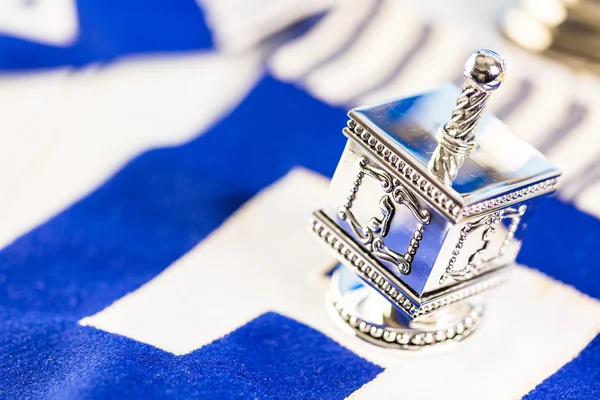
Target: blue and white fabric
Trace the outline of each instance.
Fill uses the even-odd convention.
[[[516,399],[600,399],[600,201],[600,139],[600,78],[515,48],[495,31],[495,9],[474,0],[417,2],[405,0],[128,0],[3,0],[0,9],[0,399],[198,398],[207,399]],[[383,351],[343,334],[328,316],[325,304],[330,270],[335,261],[307,232],[307,218],[320,204],[344,144],[345,111],[352,106],[423,91],[447,81],[459,81],[462,62],[470,52],[481,47],[492,48],[504,56],[510,69],[504,87],[491,99],[490,108],[516,132],[548,155],[565,173],[558,197],[543,199],[532,222],[512,280],[490,298],[484,323],[478,332],[459,346],[417,353]]]

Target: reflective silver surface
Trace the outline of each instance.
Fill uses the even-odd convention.
[[[437,135],[438,145],[429,161],[429,170],[448,186],[451,186],[466,158],[474,152],[478,147],[476,132],[492,92],[498,89],[505,76],[505,67],[504,62],[496,53],[489,50],[479,50],[469,57],[463,71],[465,81],[449,121],[439,127]]]
[[[560,171],[535,149],[514,135],[494,116],[482,113],[490,96],[480,88],[496,89],[503,78],[504,66],[498,55],[483,49],[471,57],[465,68],[467,81],[461,92],[453,84],[421,95],[351,110],[348,125],[343,131],[348,141],[332,180],[322,209],[313,214],[311,228],[316,235],[350,271],[365,284],[360,293],[369,293],[371,287],[379,294],[374,297],[394,308],[393,321],[406,320],[406,329],[418,329],[410,322],[437,321],[448,309],[456,317],[462,317],[459,304],[505,281],[521,246],[524,232],[538,197],[555,191]],[[355,293],[337,277],[333,284],[343,285],[335,289],[340,297],[336,302],[338,315],[350,314],[368,324],[379,324],[373,315],[364,316],[364,307],[352,299]],[[448,160],[455,166],[450,175],[444,169]],[[380,321],[383,327],[393,320]],[[439,131],[451,138],[439,137]]]
[[[463,72],[467,85],[471,86],[483,92],[490,92],[499,88],[505,76],[506,70],[504,60],[496,53],[487,49],[482,49],[475,52],[467,59]]]
[[[332,306],[333,317],[338,320],[342,328],[364,340],[383,347],[406,350],[419,350],[458,342],[469,336],[479,327],[483,312],[483,307],[478,298],[458,303],[417,320],[406,319],[403,314],[399,313],[382,297],[368,287],[363,285],[353,272],[340,263],[333,274],[329,301]]]
[[[360,178],[361,160],[367,156],[355,142],[349,142],[343,154],[329,189],[322,212],[363,249],[376,258],[378,263],[420,297],[438,290],[492,270],[513,261],[520,248],[524,230],[523,226],[534,206],[534,200],[526,200],[519,204],[506,207],[490,213],[466,218],[454,222],[416,196],[412,197],[414,203],[400,203],[394,199],[393,192],[386,193],[379,179],[367,174]],[[392,252],[399,254],[398,259],[406,261],[405,256],[409,256],[410,263],[400,263],[391,258],[379,256],[380,252],[374,250],[369,241],[365,241],[363,231],[375,238],[381,237],[383,245]],[[381,206],[383,198],[391,198],[394,206],[393,217],[387,221],[388,226],[383,237],[380,232],[373,230],[374,220],[384,221],[386,216]],[[417,217],[418,213],[412,210],[424,212],[430,217],[424,220]],[[355,200],[347,202],[350,192]],[[358,179],[362,180],[359,186],[354,185]]]
[[[559,175],[559,170],[534,148],[510,132],[504,124],[488,112],[482,117],[477,132],[478,146],[470,157],[466,159],[453,182],[451,188],[440,187],[451,199],[455,199],[465,205],[474,204],[497,196]],[[395,100],[374,106],[360,107],[349,112],[349,116],[363,127],[377,136],[377,140],[384,143],[422,177],[426,178],[434,185],[440,181],[427,167],[438,145],[436,137],[438,128],[443,125],[451,114],[460,91],[456,86],[451,84],[434,91],[405,99]]]

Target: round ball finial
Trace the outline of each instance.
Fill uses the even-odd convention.
[[[464,75],[469,85],[486,92],[493,91],[499,87],[504,78],[506,70],[504,60],[496,53],[490,50],[482,49],[473,53],[466,62],[464,68]]]

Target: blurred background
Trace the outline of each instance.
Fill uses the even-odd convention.
[[[430,0],[0,0],[0,383],[0,398],[151,398],[155,397],[328,398],[380,398],[400,377],[411,383],[402,390],[414,398],[452,398],[451,393],[464,398],[561,398],[569,390],[573,398],[600,397],[600,317],[597,257],[600,209],[600,3],[595,0]],[[491,309],[487,324],[457,352],[402,358],[377,353],[347,338],[332,325],[323,305],[333,259],[306,232],[308,215],[319,206],[344,144],[345,113],[351,107],[425,91],[450,81],[461,84],[463,61],[477,48],[490,48],[505,58],[508,72],[501,89],[494,93],[487,108],[563,170],[558,198],[544,199],[518,261],[525,266]]]
[[[593,0],[458,1],[451,4],[442,1],[416,2],[404,0],[289,0],[273,2],[262,0],[135,1],[5,0],[0,5],[0,141],[0,221],[0,243],[5,244],[90,191],[133,157],[146,149],[185,142],[205,132],[247,96],[264,74],[298,86],[319,100],[343,108],[423,91],[449,81],[461,82],[461,65],[472,50],[482,47],[494,49],[506,59],[509,70],[504,88],[495,95],[490,108],[514,130],[558,164],[564,172],[561,196],[585,211],[600,215],[600,207],[595,200],[600,192],[598,157],[600,153],[600,140],[596,138],[600,107],[598,75],[600,6]]]

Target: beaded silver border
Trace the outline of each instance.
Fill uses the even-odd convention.
[[[368,146],[362,148],[369,149],[371,154],[382,164],[391,169],[396,176],[413,188],[414,192],[419,194],[424,198],[428,198],[431,205],[432,205],[455,223],[461,219],[478,215],[546,194],[556,191],[558,184],[558,177],[553,177],[512,192],[467,206],[462,206],[462,200],[451,197],[449,193],[445,192],[433,182],[427,179],[387,146],[369,130],[353,119],[350,119],[343,131],[348,138],[358,140]]]
[[[477,329],[481,322],[483,314],[483,307],[480,305],[473,306],[470,313],[455,324],[439,329],[429,331],[425,330],[419,331],[410,329],[394,328],[373,324],[349,313],[344,307],[342,301],[336,301],[333,305],[336,312],[345,324],[353,330],[356,335],[365,340],[384,347],[408,350],[418,350],[462,340],[470,335]]]
[[[374,259],[361,250],[360,246],[353,241],[345,232],[335,226],[322,211],[314,212],[310,221],[312,231],[332,250],[339,261],[352,268],[357,275],[379,292],[399,310],[403,311],[411,319],[426,315],[442,307],[470,297],[497,286],[506,280],[510,266],[501,267],[472,279],[440,290],[425,297],[420,297],[416,295],[404,284],[389,272]]]
[[[347,126],[343,131],[347,137],[359,139],[369,147],[372,154],[381,164],[385,165],[393,171],[395,175],[412,188],[415,193],[418,193],[425,198],[429,197],[433,206],[445,215],[454,220],[458,217],[461,209],[460,200],[451,198],[433,183],[424,177],[404,160],[384,144],[380,139],[376,138],[374,134],[363,127],[357,121],[350,119]]]
[[[334,250],[337,257],[340,261],[353,268],[358,275],[381,293],[393,304],[411,318],[414,318],[418,312],[417,298],[408,291],[402,291],[395,288],[391,281],[391,275],[381,267],[371,257],[360,251],[358,246],[346,235],[332,225],[321,212],[314,212],[311,221],[311,230],[326,243],[330,249]]]
[[[551,178],[519,190],[485,201],[480,202],[473,205],[464,207],[460,214],[463,217],[469,217],[494,210],[525,201],[531,198],[556,191],[558,183],[558,178]]]

